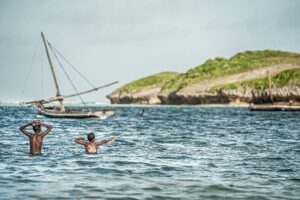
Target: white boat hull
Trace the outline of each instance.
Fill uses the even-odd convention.
[[[108,110],[110,109],[104,110],[71,110],[71,109],[64,111],[60,111],[60,110],[53,107],[54,108],[41,108],[40,106],[39,110],[39,114],[46,117],[57,118],[93,118],[106,119],[106,118],[115,114],[115,110]]]

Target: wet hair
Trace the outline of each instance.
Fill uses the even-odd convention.
[[[34,127],[33,125],[33,130],[36,131],[40,131],[41,130],[41,126],[39,125],[35,125]]]
[[[89,141],[91,141],[95,139],[95,134],[92,132],[88,134],[87,137]]]

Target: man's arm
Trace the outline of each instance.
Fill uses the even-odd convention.
[[[52,130],[52,126],[48,124],[41,123],[41,126],[43,126],[47,128],[47,130],[43,132],[43,133],[39,136],[44,137]]]
[[[77,144],[86,145],[87,144],[84,140],[86,139],[83,137],[79,137],[81,138],[77,138],[74,140]]]
[[[97,146],[102,145],[115,140],[116,138],[114,135],[112,138],[100,141],[101,142],[95,142],[95,143]]]
[[[27,124],[26,124],[22,126],[21,126],[19,130],[24,134],[29,137],[33,136],[33,134],[27,131],[26,130],[27,127],[33,124],[29,123]]]

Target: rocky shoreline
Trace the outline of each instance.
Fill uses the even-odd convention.
[[[236,104],[244,104],[255,103],[259,104],[270,103],[270,95],[268,90],[256,90],[252,88],[246,88],[235,90],[223,90],[216,93],[201,92],[196,94],[178,93],[164,94],[166,95],[160,94],[159,87],[151,90],[132,93],[112,94],[108,97],[112,104],[137,104],[148,105],[146,104],[155,105],[159,104],[164,105],[194,105],[217,104],[227,105]],[[292,87],[272,88],[272,92],[273,98],[275,102],[290,102],[288,101],[300,102],[300,87]]]
[[[109,95],[107,95],[107,98],[110,100],[111,104],[151,104],[149,105],[161,104],[161,100],[159,99],[158,95],[160,92],[161,88],[160,87],[156,87],[154,88],[146,89],[141,91],[129,93],[127,92],[115,92]]]

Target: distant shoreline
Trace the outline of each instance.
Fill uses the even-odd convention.
[[[94,103],[86,103],[87,106],[102,106],[121,107],[247,107],[251,104],[245,103],[239,103],[221,104],[199,104],[195,105],[183,104],[179,105],[165,104],[116,104],[104,103],[96,102]],[[15,102],[0,102],[0,106],[7,106],[26,107],[33,107],[31,106],[25,106]],[[83,107],[85,106],[81,104],[83,103],[65,103],[66,106],[70,106]],[[51,105],[55,105],[57,104],[53,104]]]
[[[25,106],[25,107],[29,105],[25,105],[18,103],[20,102],[13,102],[15,101],[9,102],[1,102],[0,100],[0,106]],[[85,104],[89,106],[91,106],[96,105],[94,106],[103,105],[112,105],[108,102],[109,103],[97,102],[86,102]],[[79,102],[65,102],[65,105],[68,106],[80,106],[82,105],[83,107],[83,104]],[[52,103],[50,104],[46,104],[50,106],[55,106],[59,104],[57,103]]]

